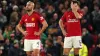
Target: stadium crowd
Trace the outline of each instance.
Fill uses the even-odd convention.
[[[18,29],[16,29],[16,26],[20,20],[22,15],[24,15],[26,12],[25,8],[25,4],[26,4],[28,0],[0,0],[0,56],[26,56],[26,54],[23,50],[24,41],[23,43],[23,41],[24,37]],[[63,42],[64,36],[63,36],[58,23],[59,21],[59,20],[65,11],[70,10],[69,6],[70,6],[69,4],[71,0],[29,0],[32,1],[35,3],[35,11],[39,12],[46,20],[49,26],[48,27],[45,32],[41,35],[41,56],[45,56],[45,53],[48,56],[62,56],[63,52]],[[82,19],[79,21],[81,21],[82,35],[82,41],[85,46],[86,44],[86,47],[87,51],[83,54],[87,54],[84,56],[100,56],[100,25],[99,27],[100,23],[100,0],[79,0],[80,2],[80,10],[82,10],[84,15]]]

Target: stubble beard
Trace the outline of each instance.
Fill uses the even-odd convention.
[[[27,10],[27,12],[31,12],[33,10]]]

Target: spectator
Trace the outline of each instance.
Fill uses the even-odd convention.
[[[14,12],[18,12],[18,6],[16,5],[15,4],[12,8]]]
[[[47,39],[46,42],[46,56],[57,56],[57,52],[56,54],[57,49],[56,48],[53,44],[53,40]]]
[[[4,14],[7,18],[7,24],[9,22],[10,16],[12,9],[11,9],[9,5],[8,7],[8,1],[4,0],[2,0],[1,3],[2,7],[1,5],[2,9],[3,16]]]
[[[19,18],[18,17],[18,13],[16,12],[12,12],[11,15],[10,19],[10,23],[13,27],[14,29],[16,25],[16,23],[17,23]]]
[[[46,11],[45,11],[48,19],[47,22],[50,26],[51,24],[50,19],[51,19],[55,11],[55,9],[53,5],[49,4]]]
[[[93,29],[92,25],[86,20],[88,19],[82,19],[81,22],[81,26],[82,28],[86,28],[88,31],[92,33]]]
[[[44,12],[43,11],[42,7],[41,9],[41,5],[38,1],[36,4],[35,10],[40,13]]]
[[[9,49],[12,47],[12,44],[11,44],[9,39],[6,38],[5,40],[4,47],[4,54],[3,52],[4,56],[7,56],[8,54]]]
[[[57,36],[56,45],[55,44],[57,51],[57,56],[62,56],[63,54],[63,47],[62,36]]]
[[[97,4],[95,4],[94,7],[94,11],[92,12],[93,18],[93,22],[95,29],[99,34],[100,31],[100,25],[99,27],[100,23],[100,6]]]
[[[82,31],[82,39],[83,43],[87,46],[88,51],[88,55],[91,56],[92,52],[91,51],[93,44],[94,44],[92,35],[90,34],[86,28],[83,28]]]
[[[11,39],[10,34],[12,34],[13,30],[11,25],[7,25],[5,28],[5,30],[3,34],[4,39],[5,38],[8,38],[10,40]]]
[[[1,44],[0,46],[0,56],[3,56],[3,50],[4,48]]]
[[[100,34],[99,32],[98,37],[96,47],[94,51],[93,52],[93,56],[100,56]]]
[[[10,38],[10,43],[13,44],[15,39],[15,35],[13,31],[10,35],[11,39]]]
[[[7,21],[7,18],[2,12],[0,7],[0,28],[2,29],[5,25]]]
[[[84,6],[83,9],[83,15],[84,13],[83,19],[85,19],[89,22],[87,23],[91,23],[91,20],[90,15],[88,11],[88,7],[86,6]]]
[[[0,30],[0,41],[3,40],[4,40],[1,29]]]
[[[67,0],[64,2],[65,9],[67,10],[69,7],[69,1]]]
[[[22,51],[19,47],[19,45],[18,40],[15,40],[14,42],[14,46],[10,48],[8,52],[8,56],[26,56],[24,55],[23,55]]]
[[[100,4],[100,0],[94,0],[93,3],[94,4],[99,4],[100,6],[99,2]]]
[[[53,38],[51,34],[48,34],[48,39],[53,40]]]
[[[20,48],[23,49],[24,49],[24,42],[23,37],[20,41]]]
[[[27,13],[25,12],[27,12],[25,7],[23,6],[22,8],[20,17],[25,14]]]
[[[83,28],[82,31],[82,36],[83,34],[82,39],[83,43],[87,46],[88,49],[92,47],[93,43],[92,35],[90,34],[86,28]]]

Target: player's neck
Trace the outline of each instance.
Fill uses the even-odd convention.
[[[30,10],[32,11],[27,12],[29,16],[34,12],[34,10]]]

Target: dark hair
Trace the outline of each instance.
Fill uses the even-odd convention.
[[[93,5],[99,7],[100,10],[100,5],[96,3]]]
[[[46,39],[52,44],[53,44],[53,40],[49,39]]]
[[[70,1],[74,3],[72,4],[78,3],[76,4],[80,6],[80,2],[78,1]]]

